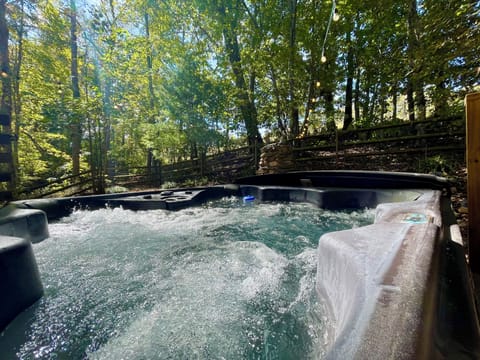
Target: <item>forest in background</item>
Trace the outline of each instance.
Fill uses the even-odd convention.
[[[248,145],[256,146],[283,138],[290,139],[333,129],[365,126],[400,121],[414,121],[463,113],[463,97],[480,86],[480,4],[476,1],[442,0],[394,0],[336,1],[306,0],[28,0],[0,1],[0,36],[1,96],[0,113],[11,115],[12,150],[16,183],[23,186],[48,178],[55,178],[88,170],[98,175],[139,166],[152,167],[156,162],[169,163]]]

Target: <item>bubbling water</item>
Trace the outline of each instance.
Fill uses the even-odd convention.
[[[168,359],[292,359],[321,357],[327,336],[326,332],[328,320],[314,289],[317,257],[316,250],[319,237],[325,232],[365,225],[373,221],[373,211],[330,212],[305,204],[244,204],[236,198],[230,198],[175,212],[160,210],[134,212],[117,208],[77,212],[50,227],[51,238],[33,246],[45,288],[45,295],[35,307],[25,340],[16,353],[19,358]]]

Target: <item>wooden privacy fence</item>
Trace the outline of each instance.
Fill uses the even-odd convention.
[[[229,182],[236,178],[251,175],[255,173],[255,152],[250,150],[247,146],[213,155],[209,155],[201,157],[169,164],[158,165],[150,168],[142,167],[129,168],[127,171],[109,178],[110,184],[125,187],[139,185],[160,187],[163,184],[168,184],[169,186],[184,185],[192,186],[207,182],[214,182],[216,183]]]
[[[199,158],[178,163],[163,165],[161,168],[162,182],[184,182],[201,178],[205,179],[209,181],[218,183],[225,182],[229,182],[236,178],[251,175],[255,173],[255,153],[248,147],[244,147],[238,149],[226,151],[215,155],[206,156]]]
[[[37,198],[55,196],[73,196],[91,193],[95,193],[95,186],[99,181],[98,177],[94,177],[90,171],[86,171],[76,175],[69,175],[59,178],[51,179],[38,185],[21,189],[18,192],[19,198]]]
[[[300,170],[330,169],[381,170],[406,171],[425,171],[422,167],[431,157],[440,155],[450,160],[459,160],[464,161],[465,143],[465,123],[463,117],[452,117],[450,118],[410,123],[403,123],[356,129],[308,137],[291,141],[292,147],[295,157],[296,168]]]
[[[118,171],[111,169],[107,173],[115,175],[96,175],[89,171],[84,172],[76,176],[71,175],[49,181],[37,186],[25,188],[19,191],[19,198],[33,198],[67,196],[73,196],[98,193],[98,189],[105,189],[109,191],[121,191],[125,189],[158,188],[167,183],[171,186],[192,186],[207,182],[228,182],[239,177],[255,174],[254,154],[250,154],[250,149],[246,147],[228,151],[215,155],[206,156],[202,158],[189,160],[160,166],[146,167],[132,167]]]
[[[338,169],[412,171],[417,172],[434,171],[435,161],[428,169],[421,166],[433,157],[438,156],[437,162],[447,159],[464,163],[465,145],[465,121],[463,117],[452,117],[445,119],[441,119],[410,123],[401,123],[320,134],[292,140],[286,143],[292,147],[295,170],[333,170]],[[66,196],[90,193],[95,189],[108,189],[116,186],[131,189],[151,187],[156,188],[164,186],[193,186],[205,183],[228,183],[240,177],[256,174],[259,155],[255,149],[245,147],[174,163],[158,165],[151,168],[141,167],[134,167],[120,171],[113,169],[107,173],[115,174],[110,176],[95,176],[88,172],[78,177],[64,177],[42,187],[24,190],[22,195],[47,196]]]
[[[465,122],[462,116],[411,123],[401,123],[326,133],[288,141],[294,154],[294,170],[349,169],[409,171],[435,171],[435,166],[442,166],[442,159],[464,162],[465,142]],[[204,157],[161,166],[157,173],[159,178],[155,182],[163,184],[167,182],[182,184],[196,185],[195,180],[200,180],[218,183],[230,182],[239,177],[254,175],[257,169],[258,156],[252,148],[242,148]],[[440,157],[430,161],[435,155]]]

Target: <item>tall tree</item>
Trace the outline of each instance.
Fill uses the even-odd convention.
[[[146,63],[147,65],[148,90],[149,106],[151,111],[154,111],[155,107],[155,95],[153,83],[153,73],[152,54],[150,42],[150,20],[149,15],[147,9],[145,9],[144,18],[145,34],[145,38],[147,45]],[[147,168],[149,173],[151,172],[153,164],[153,149],[149,148],[147,150]],[[149,121],[150,123],[154,122],[152,117]]]
[[[426,117],[426,104],[422,74],[423,61],[419,55],[420,43],[420,25],[419,21],[417,0],[410,0],[408,10],[408,47],[409,71],[407,92],[409,108],[410,120],[424,120]],[[417,108],[418,117],[416,117],[415,109],[413,105]]]
[[[290,119],[290,133],[293,138],[297,137],[300,131],[299,122],[299,111],[296,98],[295,70],[297,51],[296,43],[297,39],[297,0],[290,0],[290,16],[289,39],[289,58],[288,65],[289,97]]]
[[[12,134],[17,140],[20,136],[20,128],[22,120],[22,98],[20,89],[21,75],[24,53],[24,38],[26,35],[26,0],[20,0],[17,5],[19,7],[15,10],[19,13],[16,17],[17,20],[13,27],[15,40],[11,42],[11,54],[13,54],[13,59],[11,59],[12,67],[12,115],[13,125]],[[18,141],[13,142],[12,154],[14,167],[18,168],[19,164]]]
[[[78,62],[77,24],[77,9],[75,0],[70,0],[70,39],[71,65],[70,63],[72,93],[74,110],[70,125],[71,129],[72,151],[72,175],[79,175],[80,171],[80,158],[82,134],[82,123],[79,109],[80,97]]]
[[[1,83],[2,85],[1,90],[2,90],[0,102],[0,110],[2,114],[11,115],[11,88],[9,54],[9,48],[8,44],[9,38],[9,29],[7,24],[6,13],[6,0],[0,0],[0,67]]]
[[[392,0],[352,2],[336,0],[342,20],[327,31],[333,3],[319,0],[196,0],[192,2],[168,0],[100,0],[92,2],[85,14],[93,27],[79,26],[85,21],[80,12],[64,17],[61,0],[44,0],[35,9],[38,21],[27,11],[28,34],[22,30],[22,8],[30,0],[20,0],[8,4],[10,35],[10,74],[2,84],[13,82],[11,110],[15,124],[22,125],[18,130],[22,178],[53,176],[79,168],[82,159],[88,159],[92,164],[127,169],[159,159],[174,161],[207,151],[217,151],[228,143],[226,138],[234,132],[238,142],[253,144],[261,140],[259,127],[271,132],[270,139],[282,135],[306,135],[311,131],[334,126],[334,120],[343,118],[345,128],[354,121],[372,123],[407,118],[401,106],[407,94],[411,114],[419,119],[432,110],[439,116],[460,109],[462,95],[478,86],[479,4],[457,0]],[[82,121],[91,137],[90,155],[74,160],[72,148],[80,149],[81,127],[74,129]],[[74,8],[76,0],[69,0],[69,7]],[[75,143],[72,133],[80,134]],[[321,62],[322,52],[327,62]],[[9,86],[2,96],[8,96]]]
[[[0,0],[0,69],[1,87],[0,110],[0,115],[2,115],[2,133],[8,136],[11,136],[11,116],[12,98],[11,77],[9,57],[9,48],[8,44],[9,38],[9,31],[6,19],[6,0]],[[10,179],[8,187],[11,192],[15,192],[16,186],[16,170],[13,165],[12,150],[12,144],[9,140],[0,146],[4,147],[7,160],[6,169],[10,175]]]
[[[240,48],[237,32],[240,20],[239,17],[240,2],[238,0],[231,4],[229,1],[222,0],[217,4],[217,9],[222,27],[222,29],[225,51],[228,57],[233,74],[235,83],[237,88],[238,105],[247,130],[247,136],[249,145],[254,146],[263,142],[262,138],[258,129],[257,112],[256,106],[253,100],[246,81],[245,76],[244,67],[242,63]]]
[[[347,55],[346,59],[347,63],[346,75],[345,104],[345,111],[343,125],[343,130],[345,130],[352,124],[353,120],[353,80],[355,68],[354,59],[354,53],[352,41],[352,36],[351,31],[347,31],[346,37],[347,51]]]

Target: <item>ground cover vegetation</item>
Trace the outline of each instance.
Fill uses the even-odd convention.
[[[255,145],[284,138],[290,139],[336,128],[347,128],[401,121],[414,121],[463,113],[463,97],[478,88],[480,72],[480,6],[477,1],[443,0],[380,0],[370,1],[280,0],[0,0],[0,19],[1,113],[11,115],[12,150],[17,186],[26,187],[46,179],[89,171],[101,175],[113,170],[118,172],[199,157],[240,146]]]

